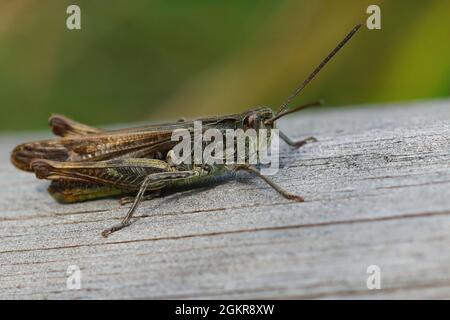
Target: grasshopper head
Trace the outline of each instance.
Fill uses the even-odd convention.
[[[261,107],[251,110],[244,114],[243,121],[243,128],[247,129],[251,128],[256,130],[261,129],[266,129],[270,130],[275,128],[275,121],[288,114],[293,113],[308,107],[320,105],[324,102],[320,101],[317,101],[310,103],[306,104],[287,110],[282,109],[275,113],[268,107]]]
[[[243,122],[243,128],[247,129],[251,128],[256,130],[261,129],[274,129],[274,123],[268,121],[274,117],[274,113],[271,108],[267,107],[261,107],[249,111],[244,117]]]

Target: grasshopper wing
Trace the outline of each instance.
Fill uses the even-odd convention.
[[[102,132],[101,130],[96,128],[91,127],[87,125],[79,123],[73,120],[68,118],[61,115],[53,114],[49,119],[49,124],[54,134],[61,137],[85,135]]]
[[[58,161],[82,162],[89,161],[102,161],[114,159],[141,158],[160,159],[179,142],[170,140],[175,129],[186,129],[193,134],[194,126],[193,121],[151,125],[107,131],[102,131],[76,122],[61,116],[56,115],[50,118],[50,124],[55,134],[62,136],[62,138],[45,140],[27,143],[19,145],[12,151],[11,161],[19,170],[32,171],[30,164],[33,159],[44,159]],[[216,117],[200,119],[203,125],[203,130],[210,128],[234,128],[237,115],[231,115],[223,117]]]
[[[165,155],[178,141],[171,141],[172,131],[148,131],[122,132],[118,131],[116,132],[107,132],[84,135],[69,136],[57,139],[51,139],[27,143],[19,145],[12,151],[11,162],[19,169],[27,171],[32,171],[30,164],[33,159],[44,159],[58,161],[82,162],[87,161],[99,161],[113,159],[138,158],[155,158],[159,155]]]

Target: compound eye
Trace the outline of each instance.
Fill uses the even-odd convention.
[[[246,118],[244,122],[245,126],[250,128],[254,128],[257,122],[258,118],[259,117],[255,114],[251,114]]]

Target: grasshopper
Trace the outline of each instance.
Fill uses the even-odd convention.
[[[188,185],[230,172],[243,170],[252,173],[261,178],[285,198],[300,202],[305,201],[301,196],[292,194],[286,191],[266,176],[262,175],[254,166],[247,164],[187,165],[174,165],[169,158],[172,149],[177,142],[171,140],[172,131],[182,128],[193,131],[193,121],[180,121],[176,122],[105,131],[82,124],[60,115],[52,115],[48,121],[53,132],[58,138],[20,144],[12,152],[11,161],[18,169],[34,172],[37,178],[51,180],[48,192],[58,201],[64,203],[72,203],[108,197],[121,197],[121,204],[133,203],[121,222],[101,232],[104,237],[131,224],[133,215],[140,202],[160,196],[161,191],[174,186]],[[259,129],[264,128],[269,130],[275,128],[275,121],[286,115],[320,103],[312,103],[289,109],[289,104],[307,85],[339,50],[345,45],[362,25],[357,25],[351,31],[328,55],[280,106],[279,111],[275,113],[268,107],[258,107],[242,113],[200,119],[204,129],[213,128],[224,130],[229,129],[248,128]],[[295,142],[279,130],[279,137],[292,147],[298,148],[316,140],[313,136]]]

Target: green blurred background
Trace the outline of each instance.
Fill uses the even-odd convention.
[[[355,24],[367,20],[366,8],[370,4],[380,4],[382,15],[382,30],[369,30],[364,27],[349,44],[322,72],[294,104],[322,99],[332,106],[437,98],[450,96],[450,0],[433,1],[295,0],[260,1],[168,0],[99,1],[85,0],[0,0],[0,130],[45,129],[50,113],[60,113],[92,125],[151,120],[163,120],[234,112],[260,105],[269,105],[276,108]],[[70,3],[81,6],[82,30],[69,31],[66,27],[66,8]]]

